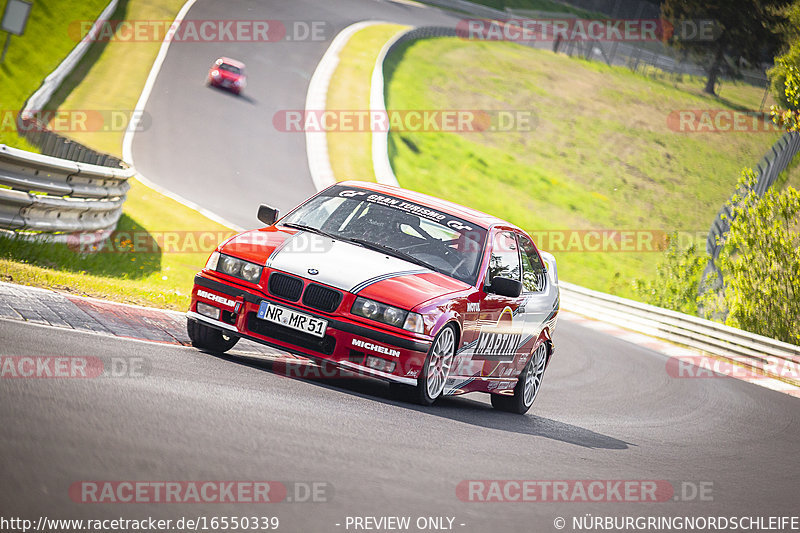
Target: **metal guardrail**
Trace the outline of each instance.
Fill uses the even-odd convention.
[[[38,113],[45,109],[53,95],[69,75],[77,66],[88,51],[103,27],[102,23],[110,19],[118,5],[118,0],[110,0],[86,35],[61,62],[56,69],[47,76],[40,86],[28,99],[16,120],[18,133],[39,149],[43,154],[64,159],[115,168],[124,168],[124,163],[116,157],[96,151],[84,145],[48,129],[46,125],[36,118]]]
[[[74,140],[48,129],[46,125],[34,119],[25,118],[21,115],[17,120],[17,129],[20,135],[27,139],[30,143],[38,148],[42,154],[58,158],[89,164],[121,169],[125,168],[124,162],[117,157],[94,150]]]
[[[758,373],[774,379],[800,386],[800,346],[790,344],[711,321],[646,304],[602,293],[561,281],[560,286],[562,308],[607,321],[611,320],[628,329],[694,348],[749,368]]]
[[[134,169],[118,169],[55,158],[0,145],[0,228],[24,232],[77,233],[112,231],[122,213],[122,206],[129,188],[127,181],[134,173]]]
[[[127,181],[135,173],[118,158],[97,152],[50,130],[38,120],[37,113],[45,108],[51,97],[88,51],[101,27],[101,22],[108,20],[118,5],[118,0],[110,0],[87,35],[81,40],[27,101],[17,120],[17,127],[20,134],[42,150],[44,156],[0,144],[0,228],[15,231],[18,236],[25,238],[35,238],[46,235],[49,241],[67,240],[76,233],[89,235],[88,241],[101,239],[114,229],[122,213],[122,205],[130,187]]]

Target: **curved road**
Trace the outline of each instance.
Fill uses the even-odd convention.
[[[522,417],[493,411],[484,396],[461,396],[424,409],[390,399],[386,385],[362,379],[316,381],[288,379],[266,362],[243,356],[223,358],[188,349],[0,320],[0,356],[61,355],[141,357],[146,361],[144,377],[88,379],[0,379],[0,510],[3,517],[118,518],[278,515],[286,532],[345,531],[346,516],[451,516],[456,531],[555,531],[554,518],[591,515],[701,516],[797,514],[799,420],[796,398],[732,379],[674,379],[666,373],[666,356],[567,321],[561,321],[556,333],[557,352],[532,412]],[[303,108],[309,77],[330,42],[266,44],[172,44],[146,110],[158,120],[133,140],[136,167],[152,180],[241,225],[254,226],[256,204],[267,201],[285,209],[314,192],[306,163],[304,136],[275,132],[270,119],[277,110]],[[266,480],[327,483],[329,501],[317,503],[234,504],[80,504],[69,498],[69,487],[80,480],[139,481]],[[663,480],[676,486],[706,487],[705,500],[653,503],[477,503],[460,501],[455,492],[460,481],[474,479],[571,480]],[[374,19],[421,24],[455,24],[454,15],[384,0],[199,2],[188,14],[195,19],[248,18],[330,22],[329,37],[356,20]],[[245,99],[203,87],[203,76],[211,60],[227,54],[248,62],[250,77]]]
[[[285,211],[316,192],[307,166],[305,134],[280,132],[273,127],[272,117],[281,110],[303,110],[309,81],[334,36],[350,24],[363,20],[382,20],[413,25],[433,24],[455,26],[459,17],[436,9],[387,0],[273,0],[268,2],[199,0],[188,12],[186,19],[203,20],[233,19],[281,20],[288,26],[293,22],[324,27],[325,41],[284,41],[269,43],[175,43],[171,45],[145,109],[152,121],[144,131],[135,134],[132,147],[136,169],[152,181],[245,228],[257,227],[256,211],[260,203],[268,203]],[[248,85],[241,97],[203,86],[204,78],[212,62],[221,55],[241,59],[247,65]]]
[[[734,379],[673,379],[665,372],[665,356],[562,320],[556,338],[558,350],[531,413],[521,416],[495,412],[481,395],[452,398],[426,409],[391,400],[385,384],[362,379],[315,381],[289,379],[269,364],[241,357],[221,358],[189,348],[164,346],[68,331],[0,320],[3,355],[67,355],[143,357],[146,376],[138,378],[0,380],[0,450],[0,470],[3,474],[0,508],[8,516],[73,518],[277,515],[285,532],[343,531],[345,516],[456,516],[457,531],[554,531],[553,518],[583,515],[755,515],[796,514],[800,423],[797,399]],[[240,480],[317,481],[329,484],[329,502],[225,505],[78,504],[68,497],[69,486],[80,480]],[[647,503],[477,503],[460,501],[455,490],[460,481],[471,479],[562,480],[566,479],[665,480],[680,488],[681,482],[712,483],[711,501]]]

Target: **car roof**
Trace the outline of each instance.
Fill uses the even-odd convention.
[[[519,229],[517,226],[499,218],[468,207],[422,193],[394,186],[362,181],[348,180],[337,183],[339,185],[358,187],[378,193],[388,194],[394,196],[429,207],[437,209],[456,216],[465,220],[484,227],[488,229],[494,226],[502,226]]]
[[[226,57],[219,57],[215,62],[215,64],[224,63],[242,69],[246,68],[243,62],[233,59]]]

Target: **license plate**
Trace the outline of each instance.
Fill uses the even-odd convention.
[[[257,316],[258,318],[264,320],[310,334],[319,337],[324,337],[327,326],[327,321],[286,308],[266,301],[261,301]]]

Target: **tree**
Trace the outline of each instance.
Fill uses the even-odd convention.
[[[800,239],[800,192],[790,186],[782,191],[769,190],[760,198],[753,189],[757,177],[749,168],[743,172],[738,191],[729,202],[732,212],[731,228],[724,240],[724,246],[717,263],[721,270],[725,284],[716,301],[724,306],[727,315],[726,324],[794,344],[800,344]],[[710,295],[708,301],[714,301],[714,295]],[[708,307],[707,313],[715,311]]]
[[[780,126],[785,127],[788,132],[800,132],[800,46],[796,46],[789,54],[778,59],[778,65],[769,72],[774,73],[778,68],[782,71],[776,75],[777,79],[782,80],[784,88],[782,94],[783,98],[777,98],[785,107],[771,106],[771,115],[774,122]],[[773,87],[776,79],[772,79]]]
[[[698,58],[706,67],[707,74],[706,93],[714,95],[717,80],[723,68],[729,65],[725,62],[726,56],[732,58],[734,67],[743,59],[753,64],[757,64],[765,51],[774,52],[779,46],[784,36],[787,17],[787,8],[791,4],[791,0],[665,0],[662,9],[662,16],[676,28],[680,28],[683,21],[693,21],[708,20],[713,21],[716,29],[713,40],[695,40],[683,39],[680,32],[674,33],[668,41],[671,45]]]
[[[691,242],[684,246],[677,231],[669,235],[667,248],[664,253],[662,261],[657,268],[656,277],[652,280],[635,279],[634,288],[643,298],[649,304],[696,316],[698,311],[697,298],[699,285],[705,265],[708,263],[708,255],[699,253],[697,243]]]
[[[800,0],[796,0],[786,11],[786,23],[781,30],[785,44],[781,54],[775,58],[775,64],[767,73],[769,78],[771,90],[779,105],[771,108],[772,117],[774,122],[790,131],[800,131]]]

